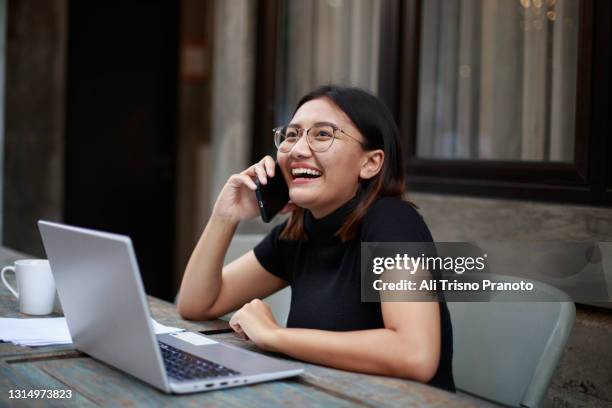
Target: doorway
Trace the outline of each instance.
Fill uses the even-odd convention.
[[[133,241],[147,293],[168,300],[173,296],[172,290],[175,231],[177,108],[177,78],[179,2],[158,0],[121,2],[93,2],[69,1],[66,131],[65,150],[65,221],[71,224],[129,235]]]

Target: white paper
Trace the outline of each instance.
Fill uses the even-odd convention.
[[[182,329],[170,326],[166,326],[161,324],[155,320],[156,319],[151,318],[155,334],[169,334],[174,333],[181,332],[185,331]]]
[[[0,318],[0,340],[11,342],[17,345],[26,346],[35,346],[52,345],[71,344],[72,340],[64,317],[57,317],[55,318]],[[182,329],[163,325],[151,318],[155,334],[177,333],[183,331]]]
[[[209,338],[199,334],[191,332],[182,332],[180,333],[173,334],[173,337],[177,338],[198,346],[203,345],[216,344],[217,342]]]

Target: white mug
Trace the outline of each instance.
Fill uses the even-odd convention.
[[[15,261],[14,266],[8,266],[2,269],[0,277],[4,284],[19,301],[19,308],[20,312],[31,315],[46,315],[52,313],[54,305],[55,295],[55,285],[48,259],[27,259]],[[17,291],[8,283],[5,277],[5,273],[11,271],[15,273],[17,282]]]

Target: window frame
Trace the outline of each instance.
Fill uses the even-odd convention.
[[[408,190],[448,194],[608,206],[612,205],[612,161],[607,157],[611,151],[612,88],[610,79],[612,70],[610,45],[612,37],[612,2],[605,0],[581,0],[579,8],[579,33],[574,163],[516,161],[423,159],[416,156],[420,29],[422,0],[386,0],[382,2],[381,18],[379,80],[379,95],[389,106],[399,125],[404,151]],[[276,59],[284,57],[279,53],[283,12],[286,0],[258,0],[256,70],[253,122],[259,125],[253,127],[251,157],[253,163],[267,154],[274,154],[271,130],[274,126],[274,108],[278,95],[278,84],[282,83],[282,64]]]
[[[610,143],[605,136],[610,134],[610,53],[608,49],[612,12],[609,2],[598,0],[581,0],[579,7],[579,32],[574,163],[444,159],[420,158],[416,156],[421,19],[422,0],[392,0],[399,11],[395,14],[399,24],[386,26],[390,32],[386,35],[399,37],[400,48],[397,75],[382,77],[380,89],[388,89],[390,81],[399,83],[399,97],[381,95],[392,108],[398,122],[404,148],[408,186],[410,191],[419,191],[517,199],[525,199],[599,205],[612,205],[612,165],[606,162],[606,154],[610,149]],[[381,66],[394,62],[393,49],[386,47],[381,52]],[[393,7],[388,7],[384,12],[393,13]]]

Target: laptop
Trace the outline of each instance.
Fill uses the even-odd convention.
[[[129,237],[50,222],[40,220],[38,224],[71,336],[76,348],[103,362],[122,370],[167,393],[189,393],[238,386],[295,376],[303,373],[303,368],[295,364],[249,351],[223,343],[198,333],[188,332],[156,335],[153,329],[147,302],[132,243]]]

